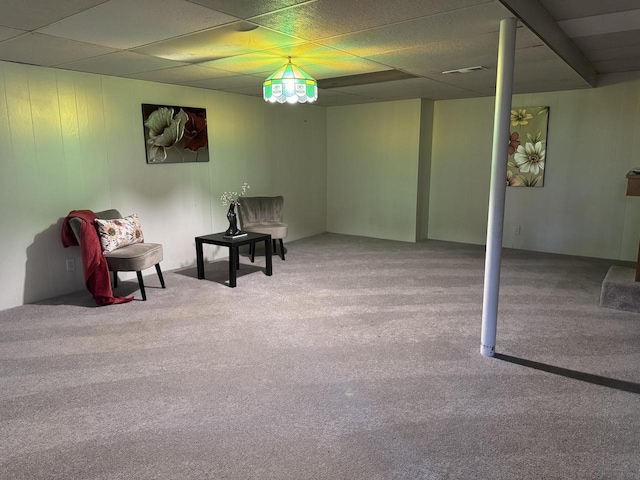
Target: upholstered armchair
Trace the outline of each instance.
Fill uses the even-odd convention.
[[[117,238],[109,245],[110,239],[105,237],[105,232],[109,231],[109,221],[116,220],[123,224],[128,222],[132,224],[133,235],[142,235],[138,225],[139,232],[136,232],[137,215],[131,216],[124,219],[116,209],[95,212],[96,218],[96,227],[102,245],[103,253],[108,265],[109,271],[113,272],[113,285],[116,289],[118,281],[117,272],[124,271],[136,271],[142,299],[146,301],[146,293],[142,275],[142,270],[155,266],[162,288],[166,288],[160,265],[163,258],[163,249],[161,244],[143,242],[144,238],[133,239],[125,245],[119,245]],[[82,220],[77,217],[73,217],[68,222],[79,245],[82,239],[80,235]]]
[[[281,260],[285,260],[285,253],[283,243],[283,239],[287,237],[288,231],[288,225],[283,222],[283,207],[284,201],[283,196],[276,196],[274,197],[241,197],[239,203],[239,208],[238,212],[242,230],[244,231],[271,235],[273,244],[273,251],[276,252],[276,240],[279,240]],[[250,249],[251,261],[254,262],[255,252],[255,245]]]

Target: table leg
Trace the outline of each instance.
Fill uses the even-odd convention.
[[[202,242],[201,242],[196,239],[196,246],[197,268],[197,278],[200,279],[204,279],[204,274],[203,253],[203,249]]]
[[[265,241],[265,245],[266,267],[266,275],[271,277],[272,273],[272,257],[271,244],[271,240],[270,238],[266,240]]]
[[[230,245],[229,264],[229,285],[232,289],[236,287],[237,267],[236,262],[238,254],[238,248]]]
[[[236,269],[239,270],[240,268],[239,253],[239,249],[237,246],[235,249],[236,254],[235,259]]]

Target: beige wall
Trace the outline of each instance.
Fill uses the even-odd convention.
[[[0,274],[0,310],[81,289],[83,282],[78,248],[63,249],[60,239],[61,221],[70,210],[118,208],[123,214],[136,213],[140,216],[145,238],[164,244],[163,268],[167,270],[195,265],[194,236],[226,229],[226,210],[218,199],[224,190],[237,190],[243,182],[251,183],[251,195],[285,195],[285,220],[290,224],[289,241],[326,231],[326,109],[321,107],[270,105],[256,98],[198,89],[0,62],[0,248],[2,259]],[[199,164],[146,165],[140,103],[153,103],[205,107],[209,122],[210,162]],[[227,251],[211,248],[206,251],[208,258],[227,256]],[[66,272],[65,261],[74,258],[77,268],[75,272]]]
[[[633,166],[640,166],[640,81],[586,90],[516,95],[511,103],[515,106],[550,106],[550,112],[544,188],[507,188],[503,245],[513,248],[635,261],[640,235],[640,198],[626,197],[626,174]],[[485,244],[489,186],[494,98],[435,102],[430,197],[429,238],[480,244]],[[520,235],[515,235],[515,227],[520,225]]]
[[[418,175],[421,101],[416,99],[362,105],[331,107],[327,108],[327,227],[330,232],[406,241],[416,241],[416,204],[418,184]]]

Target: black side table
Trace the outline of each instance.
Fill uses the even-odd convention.
[[[203,244],[209,244],[227,247],[229,248],[229,286],[232,288],[236,287],[237,270],[239,269],[239,247],[245,245],[251,245],[255,250],[255,244],[260,241],[264,241],[265,246],[266,268],[265,275],[272,276],[271,239],[271,235],[265,234],[253,233],[249,232],[247,235],[233,239],[225,238],[223,233],[218,233],[195,237],[197,265],[197,275],[198,279],[204,279],[204,267]]]

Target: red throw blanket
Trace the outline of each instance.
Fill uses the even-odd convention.
[[[91,292],[96,303],[100,306],[130,302],[134,297],[118,297],[113,295],[107,262],[102,253],[102,249],[98,235],[93,223],[97,216],[90,210],[75,210],[70,212],[63,222],[61,236],[63,247],[77,246],[78,242],[69,223],[70,218],[76,217],[82,220],[80,232],[80,244],[84,275],[86,287]]]

